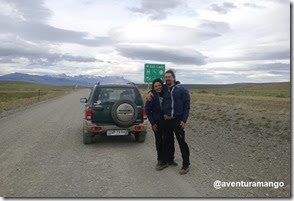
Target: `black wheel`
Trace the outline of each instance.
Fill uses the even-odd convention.
[[[138,109],[135,103],[129,100],[120,100],[113,104],[111,114],[113,120],[117,126],[118,125],[120,127],[126,127],[130,126],[134,123],[137,118],[138,114]]]
[[[145,142],[146,136],[146,132],[141,132],[143,133],[137,133],[135,134],[135,138],[137,142],[142,142],[140,143]]]
[[[92,144],[93,142],[93,136],[91,135],[83,134],[83,143],[86,144]]]

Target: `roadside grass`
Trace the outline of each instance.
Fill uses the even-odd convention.
[[[240,88],[220,89],[215,89],[211,88],[205,89],[188,89],[191,97],[191,105],[196,104],[199,106],[203,105],[203,106],[207,107],[211,106],[216,107],[220,107],[224,106],[229,107],[233,107],[236,109],[243,109],[260,113],[266,112],[270,113],[279,114],[284,114],[288,115],[290,112],[290,83],[285,83],[281,84],[263,85],[258,84],[254,86]],[[147,89],[141,89],[144,100],[148,91]]]
[[[268,113],[282,115],[290,115],[290,97],[286,98],[282,98],[273,96],[248,96],[227,95],[205,94],[200,93],[191,94],[191,105],[206,106],[215,107],[219,108],[226,107],[230,108],[234,110],[244,110],[251,111],[255,113]]]
[[[234,87],[228,88],[197,88],[197,84],[194,88],[189,89],[190,94],[212,94],[220,96],[222,95],[243,96],[257,96],[272,97],[285,98],[289,98],[291,95],[291,87],[290,82],[286,83],[266,83],[264,84],[262,83],[254,85],[250,84],[243,86],[235,85]],[[146,95],[148,90],[146,89],[140,89],[143,95]]]
[[[275,84],[275,83],[265,85],[261,84],[256,84],[256,86],[250,86],[237,88],[237,87],[233,88],[221,89],[216,89],[212,88],[206,89],[192,89],[191,88],[190,93],[210,94],[221,95],[226,95],[247,96],[268,96],[273,97],[286,98],[290,97],[290,93],[291,89],[290,83],[279,83]]]
[[[255,88],[249,89],[251,88],[239,89],[192,89],[189,91],[193,94],[194,93],[208,94],[223,95],[227,95],[246,96],[268,96],[275,97],[286,98],[290,97],[290,86],[289,89],[286,88],[278,90],[277,89],[265,88],[259,88],[253,89]]]
[[[54,86],[42,84],[22,82],[6,81],[0,81],[0,111],[3,110],[8,110],[25,105],[44,100],[59,96],[71,91],[75,89],[71,86]]]
[[[190,116],[188,117],[197,121],[206,122],[232,129],[236,131],[243,131],[247,133],[250,132],[254,135],[261,137],[267,137],[278,136],[283,140],[290,140],[291,138],[290,132],[291,128],[290,118],[291,104],[290,98],[284,98],[269,96],[246,96],[226,95],[202,94],[195,93],[191,95]]]
[[[266,137],[279,136],[281,140],[290,140],[290,113],[291,109],[290,90],[290,86],[284,86],[279,89],[276,87],[270,87],[266,88],[262,87],[258,88],[228,89],[220,89],[216,90],[212,89],[207,89],[203,90],[193,89],[189,90],[191,99],[190,104],[190,109],[189,122],[192,122],[189,127],[193,128],[194,121],[207,125],[213,124],[222,127],[224,127],[237,132],[242,131],[261,137]],[[147,90],[140,90],[144,98],[147,94]],[[253,93],[248,93],[249,90]]]

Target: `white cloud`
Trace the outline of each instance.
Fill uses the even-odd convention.
[[[206,57],[196,50],[184,48],[180,49],[172,48],[164,46],[152,46],[139,44],[135,45],[127,44],[119,44],[116,49],[120,52],[120,54],[126,57],[134,59],[137,59],[149,61],[154,61],[167,62],[177,64],[187,64],[202,65],[206,64],[206,60],[205,62]]]
[[[290,9],[288,0],[240,0],[236,1],[224,0],[193,1],[187,0],[170,0],[166,1],[134,0],[86,1],[74,0],[30,0],[26,1],[8,0],[1,0],[0,5],[1,12],[0,17],[0,74],[15,72],[50,74],[66,73],[70,75],[85,74],[106,75],[122,75],[126,78],[136,82],[143,82],[143,67],[146,62],[158,62],[165,63],[167,68],[173,68],[177,69],[178,78],[184,83],[256,82],[291,80],[286,67],[290,62]]]
[[[226,32],[230,29],[228,24],[223,22],[211,21],[201,21],[200,25],[195,25],[195,27],[183,26],[150,22],[146,22],[139,20],[125,26],[116,28],[110,31],[110,35],[111,39],[116,41],[120,43],[122,42],[143,43],[148,43],[160,45],[165,45],[176,46],[198,44],[206,40],[221,36],[222,34]]]
[[[225,14],[228,13],[231,9],[238,8],[232,3],[228,2],[224,2],[220,5],[214,3],[210,5],[210,8],[215,11],[221,14]]]
[[[149,16],[151,19],[156,20],[161,20],[166,18],[169,10],[174,9],[179,6],[185,3],[184,2],[183,0],[167,0],[163,1],[153,0],[142,0],[141,2],[141,6],[139,7],[133,7],[129,8],[131,11],[136,12]]]

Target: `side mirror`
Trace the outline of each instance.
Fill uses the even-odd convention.
[[[87,98],[81,98],[80,101],[82,103],[87,103],[88,102]]]

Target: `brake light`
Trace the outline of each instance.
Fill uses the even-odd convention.
[[[91,120],[92,116],[93,112],[92,114],[92,108],[90,107],[88,107],[86,111],[86,120]]]
[[[135,128],[134,129],[138,131],[144,130],[144,126],[135,126]]]
[[[96,131],[97,132],[102,130],[102,127],[91,127],[92,132],[93,131]]]
[[[147,120],[147,116],[145,107],[142,108],[143,120]]]

